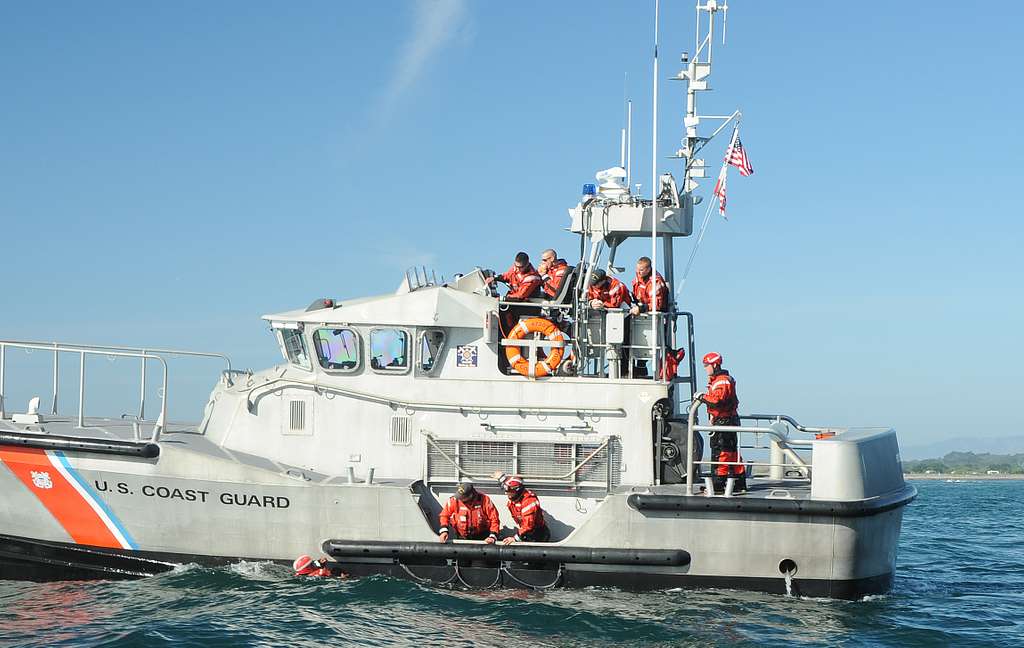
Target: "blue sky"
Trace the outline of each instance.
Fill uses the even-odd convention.
[[[410,263],[425,263],[448,275],[478,265],[504,268],[519,248],[535,253],[552,244],[567,256],[577,245],[563,229],[582,183],[617,161],[624,87],[635,103],[635,175],[650,183],[650,61],[653,3],[528,2],[496,3],[450,1],[371,3],[26,3],[0,3],[0,238],[4,245],[0,337],[159,345],[225,351],[244,367],[276,363],[276,347],[258,315],[305,305],[319,296],[348,297],[392,291]],[[742,134],[757,174],[730,178],[730,221],[713,220],[682,299],[697,315],[698,351],[719,350],[738,377],[743,410],[784,411],[816,424],[895,426],[912,445],[939,438],[1021,434],[1019,424],[1004,414],[1024,388],[1020,246],[1024,239],[1016,190],[1022,170],[1018,33],[1023,12],[1019,3],[995,2],[973,12],[960,3],[775,3],[732,1],[727,46],[717,45],[712,92],[702,96],[707,112],[744,111]],[[675,74],[680,50],[693,51],[693,2],[663,1],[662,76]],[[662,83],[660,137],[661,152],[675,150],[681,131],[683,85]],[[215,375],[183,363],[177,372],[176,409],[196,412]],[[48,391],[18,385],[12,368],[11,399]],[[14,368],[31,376],[42,359],[18,357]],[[660,169],[681,175],[677,161],[662,160]],[[691,241],[680,241],[676,257],[685,260]]]

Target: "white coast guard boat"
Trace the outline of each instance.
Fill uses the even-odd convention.
[[[674,278],[673,243],[692,234],[697,185],[705,174],[696,97],[708,87],[715,19],[725,8],[710,0],[698,5],[698,46],[678,78],[688,83],[681,191],[668,173],[656,178],[655,200],[635,196],[616,170],[569,212],[571,230],[581,238],[581,256],[553,299],[511,304],[495,296],[479,268],[445,282],[424,271],[408,271],[397,293],[353,300],[318,299],[305,308],[266,315],[282,352],[283,364],[257,372],[235,370],[228,361],[195,426],[167,420],[167,358],[217,354],[17,341],[0,341],[0,577],[41,579],[135,577],[167,570],[174,563],[216,564],[242,559],[290,562],[297,555],[323,551],[351,574],[381,574],[460,586],[567,587],[602,584],[633,588],[717,586],[842,597],[887,591],[892,579],[903,508],[916,494],[903,480],[896,434],[888,429],[827,429],[803,426],[782,414],[747,414],[736,429],[751,476],[745,494],[705,496],[702,475],[714,469],[696,441],[712,429],[700,424],[693,314],[675,311],[627,317],[621,312],[591,309],[586,298],[592,267],[613,269],[621,242],[648,236],[670,286]],[[545,507],[552,543],[500,545],[437,542],[438,510],[459,480],[469,475],[494,499],[510,532],[503,494],[489,476],[496,470],[523,475]],[[96,417],[85,415],[85,363],[96,355],[142,365],[139,411],[131,416]],[[3,398],[9,355],[25,348],[53,354],[52,399],[41,413],[38,399],[23,413]],[[58,415],[60,360],[79,362],[79,407],[76,417]],[[549,334],[509,339],[502,331],[507,318],[546,320]],[[146,370],[155,364],[163,370],[160,410],[154,417],[146,407]],[[689,352],[680,376],[660,371],[670,348]],[[527,360],[509,368],[507,358],[516,353]],[[721,121],[715,135],[739,116],[735,113]]]

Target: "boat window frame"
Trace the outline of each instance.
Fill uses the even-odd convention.
[[[301,324],[295,327],[281,326],[274,326],[276,337],[285,360],[289,365],[308,372],[313,372],[312,359],[309,353],[309,346],[306,339],[304,328]],[[295,338],[299,340],[308,366],[302,364],[293,358],[285,341],[285,332],[293,334]]]
[[[410,345],[415,338],[406,327],[398,326],[376,326],[370,328],[367,347],[367,366],[375,373],[387,375],[404,375],[409,373],[413,365],[412,359],[409,353],[410,349]],[[405,355],[406,361],[405,366],[401,367],[391,367],[377,368],[373,366],[373,357],[372,352],[373,336],[376,331],[400,331],[405,335],[406,345],[406,351]]]
[[[357,328],[349,325],[323,323],[314,328],[311,333],[311,341],[313,346],[313,350],[317,357],[317,363],[320,369],[329,374],[350,374],[359,372],[362,368],[364,352],[363,351],[363,342],[361,333]],[[319,330],[346,330],[352,332],[355,338],[356,359],[356,363],[354,367],[337,369],[324,366],[324,360],[321,356],[316,337]]]
[[[438,366],[442,357],[447,350],[447,332],[444,328],[438,327],[428,327],[419,331],[417,338],[416,363],[416,371],[417,375],[430,376],[436,375]],[[442,340],[437,350],[437,353],[434,358],[434,362],[430,369],[423,369],[423,342],[427,333],[432,333],[439,332],[442,336]]]

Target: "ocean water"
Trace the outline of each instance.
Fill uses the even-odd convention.
[[[1024,646],[1024,481],[959,483],[917,482],[920,498],[906,509],[894,588],[890,594],[854,601],[798,598],[727,590],[665,591],[635,594],[610,589],[560,590],[540,593],[517,591],[455,592],[379,577],[351,581],[295,579],[287,568],[265,563],[243,563],[217,569],[188,566],[145,580],[121,582],[72,582],[41,584],[0,581],[0,646],[319,646],[324,645],[463,646],[608,646],[619,645],[684,646],[831,645],[854,646]]]

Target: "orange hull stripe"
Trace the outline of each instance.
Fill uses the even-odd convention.
[[[91,546],[118,548],[122,546],[90,504],[51,462],[49,457],[44,450],[35,448],[0,447],[0,459],[39,500],[76,543]],[[33,477],[33,472],[40,476],[45,473],[52,485],[48,488],[37,486]]]

